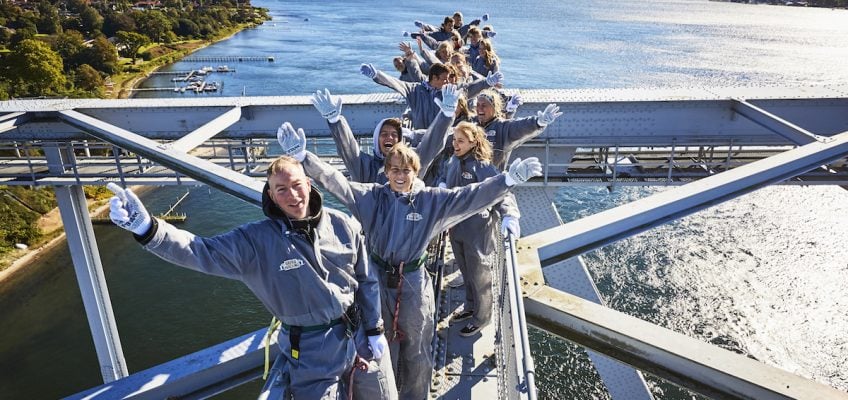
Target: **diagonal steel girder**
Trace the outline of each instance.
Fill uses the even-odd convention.
[[[538,249],[542,267],[573,257],[613,242],[639,233],[669,221],[677,219],[768,185],[788,179],[848,155],[848,132],[843,132],[824,142],[815,142],[727,171],[672,189],[569,223],[522,238],[518,244]]]
[[[197,147],[209,139],[213,137],[228,127],[238,122],[241,118],[241,107],[236,107],[231,109],[219,116],[176,141],[170,144],[171,148],[177,151],[187,152]]]
[[[13,112],[8,114],[0,116],[0,133],[15,129],[19,126],[22,125],[30,120],[31,116],[25,112]]]
[[[814,134],[765,110],[750,103],[742,99],[731,99],[733,111],[743,116],[753,122],[763,127],[784,137],[798,145],[804,145],[818,141],[826,141],[828,138]]]
[[[718,399],[836,399],[848,400],[848,394],[828,386],[765,364],[741,354],[732,352],[594,303],[548,286],[541,286],[524,299],[528,323],[566,339],[701,394]]]
[[[261,193],[265,183],[213,163],[171,148],[167,145],[161,144],[129,131],[73,110],[56,111],[62,121],[83,131],[92,136],[138,154],[162,165],[257,206],[261,206]]]

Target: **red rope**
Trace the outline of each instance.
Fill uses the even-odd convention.
[[[368,369],[368,365],[366,361],[358,355],[356,355],[354,363],[349,374],[348,397],[349,400],[353,400],[353,388],[354,374],[356,370],[367,371]]]
[[[401,300],[402,290],[404,279],[403,272],[404,262],[401,262],[399,266],[399,282],[397,294],[392,327],[393,333],[392,337],[390,341],[402,341],[406,334],[402,331],[398,325],[398,320]]]

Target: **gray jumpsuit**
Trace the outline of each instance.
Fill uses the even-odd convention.
[[[492,164],[499,170],[505,170],[510,155],[513,149],[542,133],[545,128],[538,125],[536,116],[513,119],[507,119],[495,118],[484,125],[477,123],[485,130],[487,139],[492,143],[493,151]]]
[[[295,399],[341,399],[346,395],[342,378],[352,366],[355,353],[354,343],[346,333],[346,323],[339,322],[345,312],[356,302],[361,309],[364,327],[372,329],[382,325],[377,271],[371,266],[358,223],[343,213],[332,209],[322,209],[320,193],[313,188],[309,205],[319,220],[310,232],[293,230],[290,222],[263,190],[263,209],[268,219],[246,224],[214,237],[200,237],[157,219],[148,234],[136,237],[148,251],[171,263],[207,274],[238,280],[244,283],[265,306],[283,325],[278,337],[291,379],[289,390]],[[293,357],[289,333],[292,326],[302,327],[299,356]]]
[[[368,248],[374,261],[384,267],[404,265],[407,269],[423,256],[431,238],[453,225],[501,200],[508,190],[504,174],[455,190],[450,190],[428,187],[414,187],[412,192],[407,194],[394,193],[387,185],[348,182],[341,173],[308,151],[303,164],[308,175],[340,200],[362,224]],[[385,268],[379,273],[385,323],[396,374],[400,383],[399,394],[401,399],[423,399],[427,396],[433,364],[430,352],[430,344],[433,338],[434,306],[432,283],[425,269],[419,266],[403,272],[403,279],[397,289],[389,289]],[[404,336],[398,341],[394,340],[395,311],[398,311],[397,326]],[[396,309],[399,295],[401,306]]]
[[[472,323],[477,326],[485,326],[490,322],[492,310],[492,272],[493,258],[499,236],[499,217],[508,215],[518,218],[520,214],[513,193],[508,193],[502,202],[493,208],[474,215],[454,226],[450,231],[450,238],[455,260],[464,278],[466,293],[466,310],[474,310]],[[448,188],[461,187],[498,175],[499,171],[490,163],[477,160],[470,153],[460,158],[454,155],[447,163],[445,181]]]

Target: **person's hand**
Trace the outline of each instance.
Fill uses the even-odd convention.
[[[549,104],[544,111],[537,111],[537,124],[542,127],[546,126],[555,121],[555,119],[563,114],[562,112],[559,112],[559,107],[554,104]]]
[[[331,123],[337,123],[341,115],[342,105],[342,100],[338,96],[334,101],[329,90],[325,88],[323,92],[319,90],[312,96],[311,101],[320,114]]]
[[[388,351],[388,343],[384,334],[377,334],[379,335],[368,336],[368,342],[372,352],[374,359],[381,359],[384,354]]]
[[[412,33],[411,32],[410,37],[417,40],[421,40],[422,33],[418,32],[419,33]]]
[[[442,189],[447,189],[446,183],[444,182],[439,182],[437,186]]]
[[[399,50],[404,54],[404,57],[410,57],[413,53],[414,55],[411,44],[408,42],[400,42],[398,45]]]
[[[510,234],[516,239],[520,237],[520,226],[518,218],[510,215],[505,215],[502,220],[501,231],[504,236]]]
[[[523,100],[521,96],[517,94],[511,97],[507,104],[505,108],[508,113],[512,113],[516,111],[519,106],[523,104]]]
[[[481,18],[482,21],[485,22],[489,20],[489,14],[487,13],[485,13]]]
[[[459,93],[457,87],[452,84],[446,84],[441,88],[442,99],[434,98],[434,100],[444,114],[449,117],[453,117],[456,109],[459,97]]]
[[[415,26],[423,29],[425,25],[425,23],[419,20],[415,20],[414,23]]]
[[[137,235],[143,235],[149,231],[152,224],[152,220],[150,215],[138,197],[133,193],[131,189],[124,189],[114,183],[110,182],[106,187],[115,194],[110,200],[110,219],[117,225],[122,228],[130,231]]]
[[[484,37],[488,39],[494,38],[496,36],[496,32],[494,31],[486,31],[482,32]]]
[[[499,70],[498,72],[494,72],[490,71],[485,79],[486,79],[486,83],[491,87],[493,87],[497,85],[502,84],[504,77],[503,72],[502,74]]]
[[[369,63],[370,64],[362,64],[360,68],[360,73],[372,79],[376,77],[377,70],[376,69],[373,65]]]
[[[542,176],[542,169],[541,164],[536,157],[531,157],[523,160],[520,158],[515,159],[510,166],[507,175],[506,184],[509,186],[513,186],[517,184],[526,182],[531,178],[535,176]]]
[[[278,127],[277,135],[277,139],[281,147],[282,147],[283,155],[289,156],[300,162],[304,160],[306,153],[306,137],[303,129],[298,129],[297,132],[289,122],[284,122],[279,129]]]

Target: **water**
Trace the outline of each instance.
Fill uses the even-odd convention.
[[[837,187],[770,187],[591,253],[584,258],[610,307],[848,391],[847,357],[848,299],[844,282],[848,281],[848,248],[843,244],[848,230],[848,193]],[[472,2],[462,8],[467,20],[488,11],[498,35],[495,42],[509,88],[588,88],[750,86],[848,82],[848,71],[840,61],[848,58],[846,11],[691,1],[535,1],[532,7],[505,1]],[[435,22],[455,11],[454,6],[436,2],[325,2],[264,0],[253,3],[270,8],[274,21],[202,50],[197,55],[275,55],[276,62],[230,63],[236,74],[215,74],[210,79],[224,81],[224,96],[305,95],[325,86],[335,93],[388,92],[357,73],[362,61],[390,71],[402,30],[414,28],[413,19]],[[270,317],[240,284],[169,266],[143,252],[125,232],[110,226],[94,227],[127,360],[133,372],[265,326]],[[0,398],[57,398],[100,383],[97,362],[67,249],[62,248],[29,267],[26,278],[0,286]],[[542,398],[606,398],[584,356],[571,351],[572,346],[533,330],[533,348]],[[263,217],[258,209],[206,188],[195,188],[180,210],[190,213],[185,228],[205,236]],[[558,192],[555,202],[564,220],[569,221],[657,192],[657,188],[620,188],[610,195],[604,188],[567,188]],[[154,213],[165,210],[186,188],[165,188],[141,197]],[[671,385],[651,383],[652,389],[662,399],[689,399],[692,395]],[[251,398],[257,391],[255,385],[221,398]],[[157,92],[144,95],[160,97],[197,96],[190,93]],[[153,88],[173,86],[167,78],[146,83]],[[176,63],[173,70],[197,69],[198,63]]]

